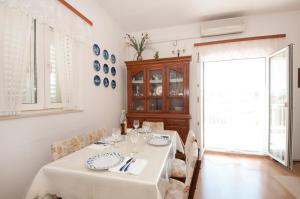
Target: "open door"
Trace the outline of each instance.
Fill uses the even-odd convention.
[[[292,56],[293,54],[293,46],[292,44],[287,47],[273,54],[269,58],[269,134],[268,151],[270,156],[277,161],[287,167],[291,169],[292,167],[292,120],[293,112],[292,114],[293,106],[292,86],[293,80],[292,75],[293,68],[292,64],[293,60]]]

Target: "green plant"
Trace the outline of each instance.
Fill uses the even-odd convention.
[[[135,38],[135,37],[129,34],[126,34],[127,42],[127,44],[136,50],[137,55],[137,59],[140,60],[142,58],[141,56],[143,52],[148,46],[149,40],[150,38],[148,33],[142,33],[141,35],[141,39],[139,40]]]
[[[159,51],[156,51],[154,55],[154,57],[155,59],[159,59]]]

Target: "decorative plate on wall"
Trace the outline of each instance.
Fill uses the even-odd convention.
[[[105,65],[104,63],[103,68],[104,73],[107,73],[105,74],[109,73],[109,67],[106,63]]]
[[[104,78],[103,82],[105,87],[108,87],[109,86],[109,82],[108,78]]]
[[[93,63],[95,71],[100,71],[101,67],[99,61],[98,60],[94,60],[94,65]]]
[[[98,44],[94,44],[93,46],[93,50],[95,54],[95,55],[99,56],[100,54],[100,46],[99,48]]]
[[[116,58],[114,54],[111,55],[111,60],[112,64],[115,64],[116,62]]]
[[[114,90],[116,87],[116,82],[117,81],[113,80],[111,82],[111,86]]]
[[[97,86],[99,86],[101,82],[101,80],[99,76],[97,75],[95,75],[94,78],[94,84]]]
[[[115,76],[116,75],[116,71],[115,67],[111,67],[111,72],[112,76]]]
[[[107,49],[103,50],[103,56],[105,60],[108,60],[109,58],[109,54],[107,50],[105,50]]]

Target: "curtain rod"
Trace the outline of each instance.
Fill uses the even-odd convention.
[[[64,5],[64,6],[70,10],[76,15],[82,19],[84,21],[91,26],[93,26],[93,22],[86,17],[74,7],[70,4],[64,0],[57,0]]]
[[[219,40],[207,42],[195,43],[194,46],[195,47],[211,45],[219,44],[230,43],[237,42],[248,41],[259,40],[270,39],[281,38],[285,38],[286,36],[286,34],[278,34],[274,35],[269,35],[259,36],[249,37],[239,38],[231,39]]]

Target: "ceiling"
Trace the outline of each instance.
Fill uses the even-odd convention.
[[[207,20],[211,20],[248,15],[278,12],[293,10],[300,10],[300,0],[98,0],[102,7],[128,32],[150,29],[166,27],[203,21]]]

